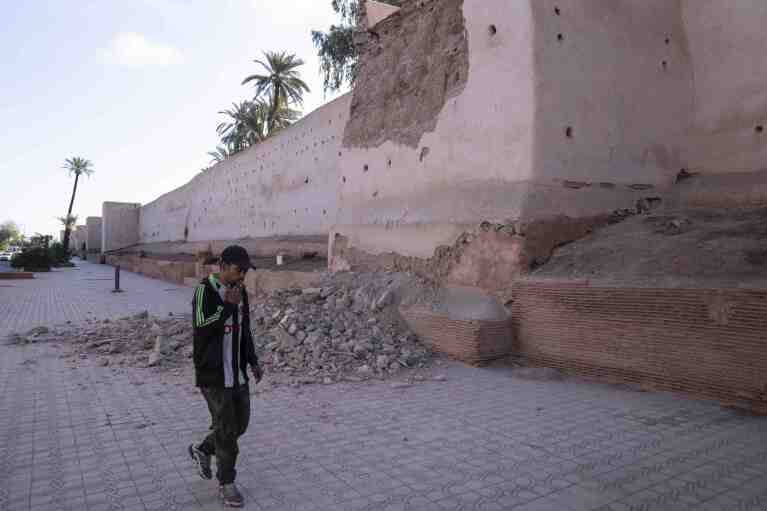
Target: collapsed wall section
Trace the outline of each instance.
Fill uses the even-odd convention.
[[[253,147],[241,152],[198,175],[185,185],[142,207],[140,214],[140,242],[145,244],[172,241],[199,241],[288,236],[325,235],[336,219],[337,209],[336,193],[339,179],[338,162],[343,155],[341,141],[348,116],[350,96],[343,96],[311,113],[295,124]]]

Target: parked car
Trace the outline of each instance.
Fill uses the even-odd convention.
[[[13,254],[11,252],[3,251],[5,252],[0,252],[0,261],[10,261]]]

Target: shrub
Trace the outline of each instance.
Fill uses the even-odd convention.
[[[50,271],[53,261],[50,250],[39,246],[26,249],[12,258],[11,265],[15,268],[23,268],[28,271]]]
[[[70,257],[68,253],[64,248],[63,243],[55,242],[50,246],[49,250],[51,258],[52,264],[55,266],[66,266],[69,261]]]

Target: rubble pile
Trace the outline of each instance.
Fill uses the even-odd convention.
[[[256,350],[268,379],[275,382],[286,381],[303,384],[345,381],[360,381],[371,378],[385,379],[403,370],[428,367],[434,356],[402,322],[396,310],[399,290],[413,279],[404,274],[382,273],[326,275],[318,288],[285,290],[253,299],[251,305],[251,324]],[[23,344],[41,342],[58,342],[66,350],[61,356],[76,363],[88,361],[103,366],[155,367],[160,370],[185,368],[192,369],[192,315],[157,318],[145,312],[118,319],[93,320],[54,327],[37,327],[24,334],[15,334],[6,339],[8,344]]]
[[[7,343],[16,345],[43,342],[54,342],[62,344],[67,350],[61,357],[73,360],[95,358],[98,364],[104,366],[131,366],[148,367],[162,365],[166,367],[178,367],[187,363],[192,353],[192,334],[191,315],[171,316],[164,318],[152,317],[145,311],[138,314],[114,320],[90,320],[77,324],[69,324],[50,328],[44,327],[37,327],[24,334],[14,334],[8,337]]]
[[[411,278],[402,274],[382,272],[361,274],[346,274],[325,278],[320,287],[300,290],[284,290],[258,300],[250,309],[255,332],[262,332],[255,337],[256,349],[267,370],[294,376],[301,375],[303,383],[329,383],[343,379],[385,378],[405,369],[426,367],[432,361],[432,354],[402,322],[396,310],[398,292]]]

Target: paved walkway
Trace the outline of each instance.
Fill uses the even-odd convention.
[[[0,338],[12,332],[23,331],[39,325],[48,325],[70,321],[77,322],[89,318],[103,319],[149,310],[152,314],[166,316],[170,313],[190,312],[192,289],[152,279],[126,271],[121,272],[121,288],[126,292],[114,294],[114,267],[94,264],[77,260],[77,268],[57,269],[49,273],[36,273],[34,280],[0,280]]]
[[[717,406],[668,394],[631,392],[617,387],[574,381],[531,381],[514,378],[507,369],[476,369],[450,363],[444,367],[445,381],[432,381],[398,389],[385,383],[280,388],[254,397],[251,427],[242,440],[238,482],[247,499],[246,509],[270,511],[295,510],[363,511],[512,510],[530,511],[583,510],[767,510],[767,420],[746,416]],[[52,343],[0,347],[0,511],[220,510],[215,483],[199,479],[186,456],[187,443],[204,435],[209,421],[203,399],[192,386],[189,372],[177,376],[154,369],[98,367],[86,360],[81,367],[70,367],[60,356],[68,347]],[[91,307],[108,297],[95,283],[89,291],[68,289]],[[169,293],[168,303],[180,305],[185,298]],[[104,306],[98,313],[119,310],[115,305]],[[61,296],[38,291],[34,297]],[[126,278],[126,289],[140,281]],[[167,285],[144,283],[160,289]]]

